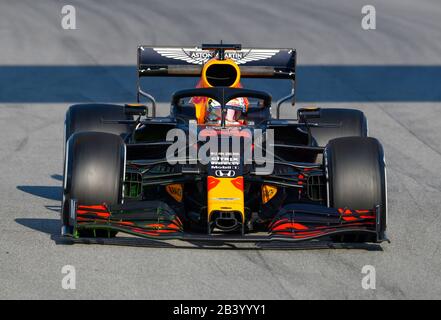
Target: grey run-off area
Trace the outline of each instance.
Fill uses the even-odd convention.
[[[137,1],[69,1],[77,10],[77,30],[61,29],[61,1],[0,0],[0,171],[0,298],[145,298],[149,299],[214,298],[228,299],[355,298],[441,298],[440,208],[441,204],[441,51],[441,3],[437,0],[346,1],[342,0],[257,1],[253,0],[183,1],[161,0]],[[61,193],[63,118],[67,107],[74,102],[105,101],[134,101],[136,50],[137,44],[172,45],[194,45],[222,40],[226,42],[237,42],[250,47],[295,47],[299,54],[298,93],[299,107],[312,104],[324,107],[356,107],[364,111],[369,119],[370,134],[384,143],[388,168],[389,213],[389,233],[392,243],[383,245],[383,251],[345,250],[299,251],[251,251],[145,248],[75,245],[57,245],[53,239],[59,235],[59,208]],[[151,85],[161,102],[160,108],[163,115],[168,109],[167,103],[178,82],[159,82]],[[367,3],[377,8],[377,30],[365,31],[361,28],[361,7]],[[77,290],[62,290],[62,267],[69,264],[77,268]],[[363,265],[375,266],[377,273],[377,290],[364,290],[361,286]],[[283,87],[272,83],[270,87],[276,98],[283,94]],[[294,110],[287,105],[282,113],[284,117],[294,116]],[[190,80],[181,84],[193,86],[195,82]],[[259,87],[261,83],[248,84]]]

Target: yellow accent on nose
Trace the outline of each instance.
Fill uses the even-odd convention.
[[[215,211],[233,211],[240,212],[242,216],[242,222],[246,221],[245,220],[244,207],[244,193],[243,189],[239,188],[240,186],[237,181],[241,179],[243,183],[243,177],[229,178],[216,178],[209,175],[208,180],[209,184],[211,179],[217,181],[208,187],[208,193],[207,197],[208,203],[207,202],[208,208],[208,220],[210,220],[211,214]]]

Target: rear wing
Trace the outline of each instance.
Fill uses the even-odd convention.
[[[214,50],[205,49],[207,45],[203,45],[202,48],[198,47],[189,48],[175,47],[164,47],[142,46],[138,46],[138,73],[140,77],[151,76],[184,76],[195,77],[200,76],[203,64],[215,56]],[[295,49],[271,49],[244,48],[237,50],[229,50],[225,52],[225,58],[231,58],[238,64],[241,70],[241,76],[245,78],[264,78],[295,79],[296,53]]]
[[[155,116],[156,103],[154,97],[145,92],[141,89],[139,79],[143,77],[199,77],[202,71],[203,65],[209,60],[219,53],[216,49],[222,48],[222,53],[225,58],[231,58],[239,65],[242,78],[281,79],[291,80],[292,84],[292,89],[290,94],[278,101],[277,106],[277,117],[279,117],[279,110],[282,103],[291,99],[293,105],[295,96],[296,62],[297,58],[295,49],[281,48],[241,48],[241,45],[203,45],[200,47],[181,47],[139,46],[137,54],[138,88],[137,98],[139,103],[141,95],[151,101],[153,105],[152,115]]]

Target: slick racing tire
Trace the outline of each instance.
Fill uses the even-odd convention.
[[[386,226],[387,195],[386,184],[386,174],[383,148],[377,139],[368,137],[345,137],[331,140],[325,148],[324,159],[324,164],[328,180],[328,206],[336,208],[346,208],[358,210],[369,209],[373,209],[377,206],[380,206],[380,232],[384,233]],[[340,238],[341,241],[356,242],[370,242],[375,240],[370,237],[364,236],[349,235]]]
[[[66,153],[64,188],[62,210],[63,208],[63,226],[69,226],[70,199],[75,199],[79,205],[94,205],[105,204],[112,205],[121,203],[122,197],[124,167],[125,165],[125,145],[120,136],[114,134],[101,132],[79,132],[71,136],[67,142]],[[85,237],[91,236],[103,237],[114,236],[115,232],[110,233],[104,230],[93,230],[89,232],[83,232],[79,235]]]
[[[311,133],[318,146],[326,146],[329,141],[336,138],[353,136],[362,137],[368,137],[368,129],[367,120],[363,112],[355,109],[344,109],[331,108],[327,109],[320,109],[320,117],[308,120],[313,123],[324,124],[339,124],[338,127],[311,127]]]
[[[105,123],[101,120],[130,120],[130,116],[125,114],[123,106],[107,104],[80,104],[76,105],[72,105],[66,113],[65,122],[65,141],[67,141],[72,134],[79,132],[89,131],[110,133],[121,136],[123,138],[130,132],[130,128],[127,124]]]

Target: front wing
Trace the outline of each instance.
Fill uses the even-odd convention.
[[[94,230],[101,229],[111,231],[115,231],[153,240],[179,240],[195,242],[199,241],[228,242],[270,242],[274,241],[289,242],[298,242],[321,239],[339,235],[349,234],[370,235],[373,242],[380,243],[388,240],[381,230],[381,214],[379,206],[369,210],[354,210],[347,208],[335,209],[317,205],[299,204],[294,204],[283,207],[273,220],[267,225],[267,232],[243,234],[232,234],[218,233],[204,234],[187,232],[184,228],[184,224],[175,212],[165,203],[158,201],[148,201],[136,202],[115,206],[109,206],[105,204],[95,205],[79,205],[75,200],[71,200],[70,207],[70,226],[72,226],[72,232],[65,235],[79,239],[81,230],[89,229]]]

